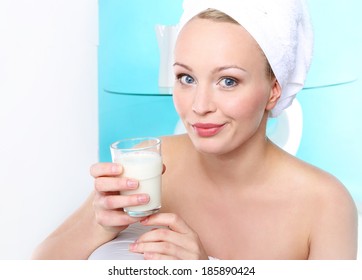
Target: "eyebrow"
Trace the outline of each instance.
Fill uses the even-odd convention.
[[[214,70],[213,73],[215,73],[230,69],[236,69],[240,70],[244,72],[247,72],[247,70],[239,66],[235,65],[227,65],[225,66],[219,67]]]
[[[244,72],[248,72],[245,69],[239,66],[235,65],[228,65],[224,66],[218,67],[211,72],[215,73],[230,69],[236,69],[240,70]],[[175,66],[179,66],[184,68],[188,70],[188,71],[192,71],[192,68],[184,64],[177,62],[176,62],[172,65]]]
[[[188,70],[188,71],[192,71],[192,68],[191,68],[186,65],[181,63],[176,62],[172,65],[175,66],[179,66],[184,68]]]

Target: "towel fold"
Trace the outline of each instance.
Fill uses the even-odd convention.
[[[286,108],[291,105],[295,96],[303,87],[311,62],[313,47],[313,33],[308,10],[307,4],[305,0],[184,0],[183,5],[184,10],[179,23],[179,30],[193,17],[199,13],[209,8],[216,9],[230,16],[246,29],[253,37],[259,45],[265,54],[278,81],[282,89],[282,94],[276,106],[270,113],[270,117],[276,117]]]

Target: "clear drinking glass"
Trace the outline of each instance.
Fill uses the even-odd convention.
[[[129,215],[135,217],[141,217],[150,215],[157,212],[161,207],[161,178],[163,167],[161,152],[161,141],[159,138],[149,137],[139,137],[120,140],[110,145],[110,148],[113,162],[121,164],[124,169],[122,176],[139,180],[139,186],[136,190],[122,191],[122,194],[129,195],[141,193],[145,193],[149,195],[150,199],[149,203],[144,205],[127,207],[123,210]]]

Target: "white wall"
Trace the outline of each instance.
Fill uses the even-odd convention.
[[[98,0],[92,0],[0,0],[0,259],[25,259],[29,258],[35,246],[81,203],[93,187],[93,182],[89,174],[89,166],[98,160],[97,90]]]

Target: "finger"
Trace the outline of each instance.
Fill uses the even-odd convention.
[[[187,233],[191,230],[184,220],[177,215],[172,213],[160,213],[149,216],[141,221],[142,224],[150,226],[156,226],[156,225],[168,227],[172,230],[181,233]]]
[[[161,228],[155,229],[146,233],[142,235],[138,238],[138,242],[167,242],[172,243],[177,246],[187,251],[181,255],[177,256],[184,259],[203,258],[207,256],[200,241],[199,237],[196,232],[193,231],[178,215],[169,213],[160,213],[158,214],[154,214],[143,220],[140,222],[145,225],[160,225],[169,227],[167,228]]]
[[[96,177],[94,184],[96,191],[101,192],[109,192],[120,191],[137,189],[139,185],[138,181],[133,179],[121,177],[98,177],[97,179]]]
[[[145,259],[180,259],[179,254],[184,250],[176,245],[171,243],[165,242],[153,242],[143,243],[137,242],[129,245],[129,249],[131,252],[138,253],[143,253]]]
[[[178,248],[181,248],[189,250],[194,251],[195,249],[193,245],[193,235],[182,234],[171,230],[167,228],[158,228],[147,232],[143,234],[137,239],[137,243],[142,243],[146,244],[151,243],[161,243],[172,244]],[[157,251],[162,253],[166,253],[166,251]],[[170,253],[174,253],[172,252],[167,252]]]
[[[108,228],[112,228],[114,230],[121,230],[125,228],[127,226],[131,224],[135,223],[139,221],[139,218],[130,217],[130,216],[125,213],[121,210],[113,210],[111,211],[101,211],[96,213],[96,222],[104,227]]]
[[[179,260],[173,256],[166,255],[160,254],[153,252],[145,252],[143,255],[145,260]]]
[[[136,194],[132,195],[106,195],[98,197],[95,202],[95,206],[99,208],[110,209],[118,209],[127,207],[132,206],[136,206],[146,204],[149,202],[150,198],[148,194]]]
[[[116,176],[122,174],[123,170],[123,169],[122,165],[115,163],[95,163],[97,164],[93,164],[90,168],[90,172],[91,176],[95,177],[106,176]]]
[[[163,242],[163,241],[176,243],[174,241],[180,240],[180,234],[165,227],[162,227],[158,228],[153,228],[152,230],[148,231],[140,236],[137,240],[137,242],[143,243],[148,242]]]

